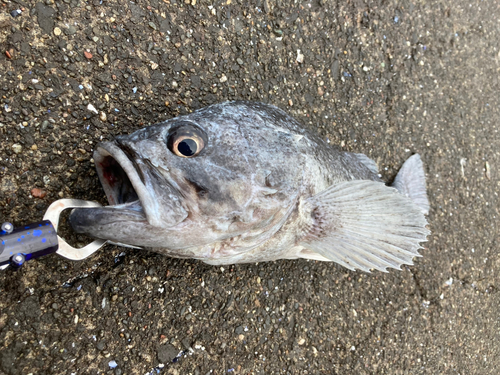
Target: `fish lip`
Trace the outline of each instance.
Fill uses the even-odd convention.
[[[109,203],[117,208],[127,210],[127,202],[122,202],[117,190],[129,183],[137,196],[142,212],[134,210],[137,214],[137,221],[147,220],[151,226],[162,226],[162,221],[155,209],[156,203],[153,196],[146,186],[143,180],[141,171],[136,166],[126,153],[119,145],[114,142],[105,142],[98,145],[94,153],[94,159],[99,178],[107,197]],[[111,181],[114,177],[120,180],[118,186],[113,186]],[[123,172],[129,181],[118,176]],[[110,167],[110,162],[116,163]],[[121,168],[121,172],[117,167]]]

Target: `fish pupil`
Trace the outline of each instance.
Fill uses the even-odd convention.
[[[182,155],[187,157],[192,156],[196,153],[197,149],[197,143],[192,139],[187,138],[183,140],[178,144],[177,148],[178,150]]]

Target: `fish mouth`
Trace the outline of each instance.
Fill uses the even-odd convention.
[[[137,234],[133,237],[123,232],[130,228],[142,230],[153,227],[164,229],[174,227],[187,218],[188,214],[178,197],[179,193],[146,157],[142,157],[133,147],[117,138],[114,142],[106,142],[99,144],[94,152],[94,159],[98,175],[110,205],[91,209],[75,209],[70,216],[70,222],[74,230],[80,233],[86,233],[98,238],[102,238],[131,244],[138,239]]]
[[[156,215],[147,212],[145,207],[151,206],[152,197],[145,184],[144,176],[134,161],[135,152],[134,154],[130,148],[122,148],[113,143],[99,144],[94,153],[94,159],[98,175],[110,205],[114,210],[129,211],[132,216],[136,215],[138,220],[147,220],[153,225],[158,224]]]
[[[178,192],[164,175],[160,174],[148,158],[143,157],[128,143],[117,138],[114,142],[100,143],[94,153],[94,159],[100,180],[110,204],[109,208],[119,212],[130,220],[146,221],[151,227],[172,227],[185,219],[188,215],[178,199]]]

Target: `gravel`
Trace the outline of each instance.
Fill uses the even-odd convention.
[[[351,272],[333,264],[297,260],[214,268],[192,260],[171,259],[144,252],[110,246],[82,262],[73,262],[53,254],[28,263],[16,272],[9,270],[0,273],[0,374],[69,374],[73,373],[262,374],[497,374],[499,363],[498,279],[499,151],[499,3],[442,0],[437,2],[381,1],[350,2],[258,0],[249,4],[240,0],[218,2],[177,0],[140,2],[106,1],[81,2],[75,0],[35,2],[4,2],[0,20],[0,217],[17,225],[39,221],[48,205],[61,196],[106,202],[93,165],[92,152],[97,142],[224,100],[243,99],[264,101],[282,107],[310,128],[344,150],[362,152],[377,161],[384,178],[390,180],[410,154],[420,152],[426,168],[431,208],[429,219],[432,235],[413,266],[386,274]],[[89,242],[63,225],[64,236],[72,243]],[[45,196],[30,194],[33,188],[43,188]]]

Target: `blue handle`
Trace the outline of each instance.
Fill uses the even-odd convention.
[[[40,222],[34,223],[21,227],[15,228],[9,223],[2,224],[0,232],[0,266],[8,264],[16,268],[21,267],[25,261],[56,252],[58,248],[58,239],[56,231],[50,221],[46,220]]]

